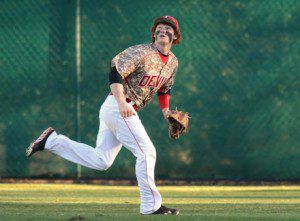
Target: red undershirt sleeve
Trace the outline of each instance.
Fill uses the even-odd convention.
[[[166,93],[162,94],[158,94],[158,101],[161,109],[169,108],[170,100],[170,95],[169,93]]]
[[[158,100],[160,107],[162,110],[166,108],[169,108],[170,104],[170,89],[166,90],[165,89],[164,87],[163,87],[158,90]],[[169,58],[169,56],[163,55],[159,50],[159,54],[163,63],[166,64]]]

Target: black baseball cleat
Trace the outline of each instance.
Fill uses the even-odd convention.
[[[26,150],[26,155],[28,158],[32,156],[35,152],[44,150],[45,144],[47,139],[51,134],[54,130],[52,127],[49,127],[33,142],[30,145]]]
[[[158,210],[153,213],[154,214],[170,215],[177,215],[179,214],[179,210],[166,207],[162,205]]]

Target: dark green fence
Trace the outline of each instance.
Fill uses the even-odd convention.
[[[0,177],[77,177],[77,166],[49,153],[38,154],[28,161],[25,157],[24,152],[30,141],[38,136],[43,129],[50,125],[60,133],[94,146],[98,129],[98,110],[109,92],[108,75],[110,60],[120,51],[132,45],[150,41],[150,28],[154,19],[158,16],[171,14],[178,19],[183,35],[183,44],[172,48],[180,63],[176,83],[172,91],[171,106],[188,111],[191,115],[190,131],[176,142],[167,138],[167,125],[164,121],[156,100],[139,113],[143,122],[156,147],[158,156],[156,168],[156,178],[236,179],[241,180],[300,180],[300,113],[300,76],[300,1],[296,0],[203,1],[191,0],[154,0],[150,1],[142,0],[26,0],[0,0],[1,43],[0,118]],[[111,178],[133,178],[135,159],[124,147],[112,167],[106,173],[82,168],[82,177]],[[76,46],[80,38],[80,79],[76,65],[79,52]],[[76,22],[76,18],[80,19],[80,33]],[[81,35],[76,41],[76,33]]]

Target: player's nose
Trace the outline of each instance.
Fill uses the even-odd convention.
[[[162,29],[160,31],[161,34],[166,34],[166,30]]]

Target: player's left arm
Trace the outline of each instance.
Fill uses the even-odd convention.
[[[170,99],[171,97],[170,90],[166,91],[168,92],[162,92],[158,91],[158,101],[164,117],[167,121],[167,118],[169,114]]]
[[[158,90],[158,101],[164,117],[167,120],[170,113],[170,108],[171,93],[171,89],[175,81],[175,78],[178,66],[174,69],[174,70],[172,75],[168,81]]]

